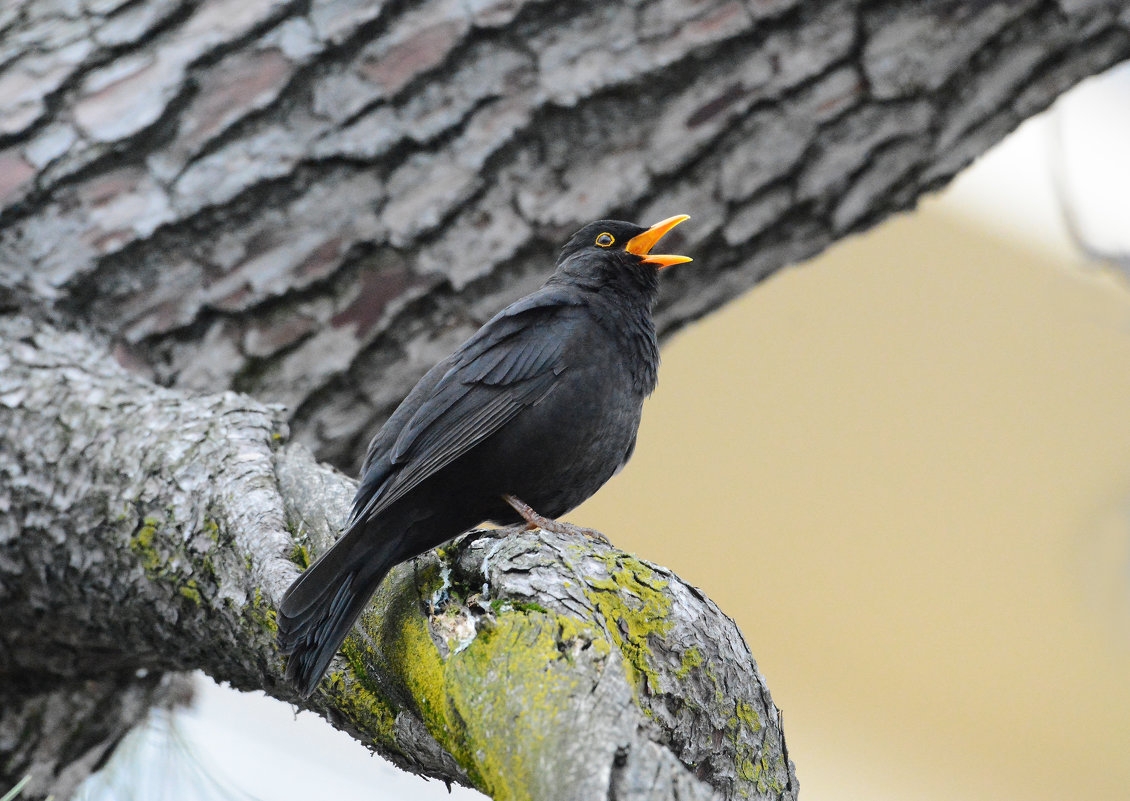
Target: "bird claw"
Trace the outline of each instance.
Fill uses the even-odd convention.
[[[602,533],[593,529],[579,526],[563,521],[556,520],[542,516],[515,496],[504,494],[503,498],[527,523],[527,531],[537,528],[555,533],[572,536],[579,536],[594,540],[608,546],[612,545],[609,539]]]
[[[598,542],[611,548],[612,544],[607,536],[597,530],[561,521],[551,521],[553,527],[549,530],[559,533],[568,535],[581,536]]]

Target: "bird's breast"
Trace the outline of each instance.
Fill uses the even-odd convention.
[[[560,374],[552,389],[541,401],[524,412],[482,447],[483,456],[495,467],[498,493],[514,494],[544,515],[557,517],[577,506],[598,490],[622,465],[630,449],[640,422],[643,395],[635,389],[635,380],[629,367],[620,360],[608,359],[602,362],[589,360],[569,364]]]

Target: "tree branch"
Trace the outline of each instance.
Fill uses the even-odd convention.
[[[313,459],[301,445],[280,447],[280,423],[273,411],[233,394],[189,397],[150,385],[113,363],[83,338],[25,318],[3,317],[0,326],[0,425],[12,447],[0,453],[0,506],[10,522],[0,538],[0,597],[7,623],[0,635],[0,671],[7,689],[0,724],[0,778],[14,782],[31,771],[30,798],[64,792],[136,723],[166,674],[202,668],[214,678],[309,707],[407,770],[479,788],[497,798],[795,798],[796,787],[775,705],[737,628],[706,597],[664,569],[609,547],[542,532],[477,532],[393,570],[320,689],[306,702],[284,681],[274,645],[274,604],[303,564],[332,540],[345,518],[355,483]],[[30,715],[53,699],[90,691],[88,703],[73,705],[38,737],[70,748],[50,764],[18,734]]]

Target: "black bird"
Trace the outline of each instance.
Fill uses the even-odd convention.
[[[555,527],[552,521],[585,501],[626,463],[634,448],[643,402],[657,384],[658,350],[651,312],[659,289],[658,269],[691,259],[649,253],[661,236],[688,217],[680,214],[647,228],[627,222],[604,220],[585,225],[561,250],[554,273],[542,288],[508,306],[420,380],[370,443],[348,525],[342,537],[289,587],[277,614],[279,650],[290,657],[285,674],[308,697],[381,580],[393,566],[433,548],[483,522]]]

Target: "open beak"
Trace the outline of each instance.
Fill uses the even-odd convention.
[[[691,258],[679,255],[661,255],[651,254],[650,251],[665,234],[681,222],[686,221],[690,217],[684,214],[670,217],[653,225],[647,230],[629,240],[624,248],[629,252],[642,257],[642,263],[655,265],[660,269],[676,264],[690,262]]]

